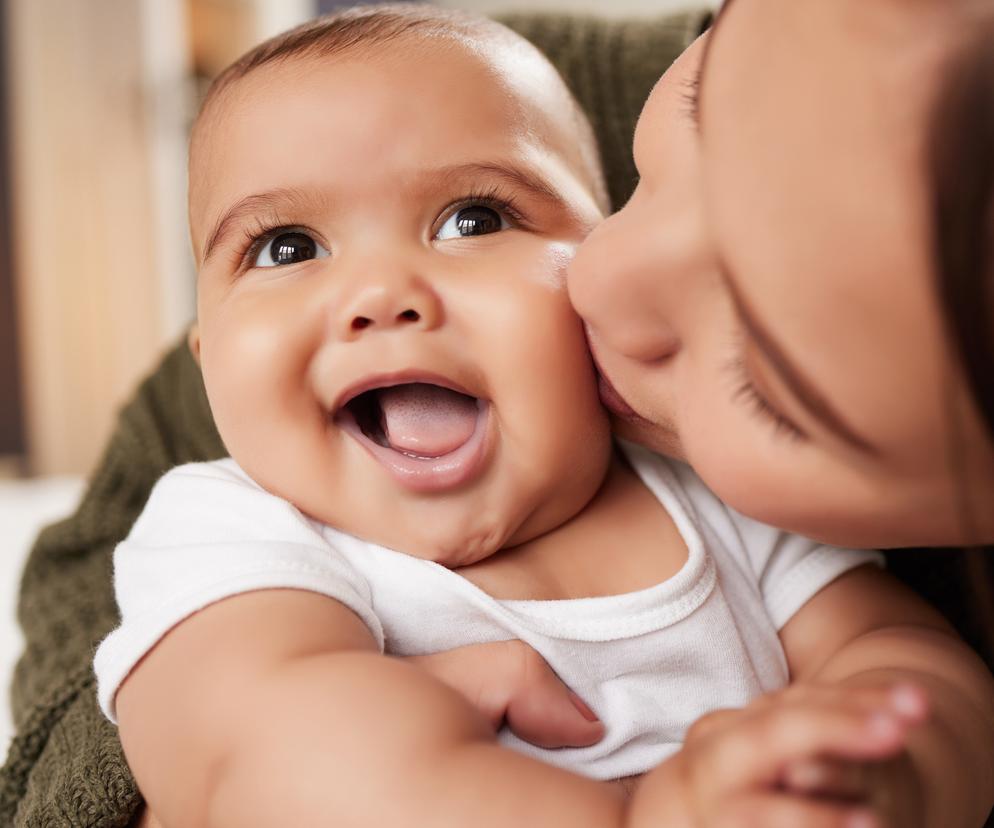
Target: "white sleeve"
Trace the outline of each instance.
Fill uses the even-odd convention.
[[[115,722],[114,695],[132,668],[173,627],[198,610],[224,598],[260,589],[295,588],[323,594],[344,604],[361,618],[383,649],[383,630],[373,610],[369,586],[342,554],[336,551],[313,523],[289,503],[265,491],[250,480],[232,460],[191,464],[171,470],[156,484],[145,507],[128,536],[114,552],[114,587],[121,618],[120,626],[101,642],[94,659],[101,710]]]
[[[766,609],[777,630],[781,629],[816,593],[848,571],[867,564],[884,567],[884,556],[877,552],[827,546],[799,535],[791,534],[743,516],[726,506],[733,523],[744,546],[757,579]]]

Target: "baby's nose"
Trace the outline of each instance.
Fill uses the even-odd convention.
[[[442,316],[441,304],[435,292],[426,284],[411,283],[399,289],[383,285],[371,285],[364,288],[346,304],[338,325],[340,338],[350,340],[380,330],[407,328],[430,330],[438,326]]]
[[[411,307],[400,312],[391,320],[388,315],[385,319],[382,318],[378,321],[373,317],[362,315],[355,316],[351,321],[350,326],[352,330],[361,330],[376,324],[382,325],[385,322],[401,325],[405,323],[421,321],[421,314]]]

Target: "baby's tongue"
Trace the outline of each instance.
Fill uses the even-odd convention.
[[[443,455],[455,450],[468,441],[475,430],[478,411],[475,398],[435,385],[414,383],[381,389],[377,395],[382,414],[382,429],[390,446],[398,451],[431,457]]]

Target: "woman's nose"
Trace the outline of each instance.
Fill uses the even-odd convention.
[[[677,324],[687,297],[687,270],[692,268],[684,235],[673,221],[664,233],[655,221],[645,221],[645,208],[637,196],[629,205],[599,225],[583,243],[568,270],[567,283],[572,304],[602,345],[636,360],[655,361],[669,357],[678,349]]]
[[[440,299],[431,285],[419,277],[382,280],[372,280],[360,286],[343,304],[336,320],[337,335],[341,340],[351,341],[363,336],[382,331],[407,328],[422,330],[433,330],[442,322],[443,311]]]

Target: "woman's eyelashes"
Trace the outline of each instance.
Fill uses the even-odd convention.
[[[681,83],[682,89],[681,93],[684,115],[688,118],[695,129],[699,129],[700,123],[700,91],[702,75],[702,66],[698,66],[692,73],[683,79]]]
[[[786,437],[793,441],[805,441],[808,435],[784,415],[763,395],[750,376],[744,358],[737,353],[729,365],[734,382],[732,398],[734,402],[748,407],[755,416],[772,427],[776,435]]]

